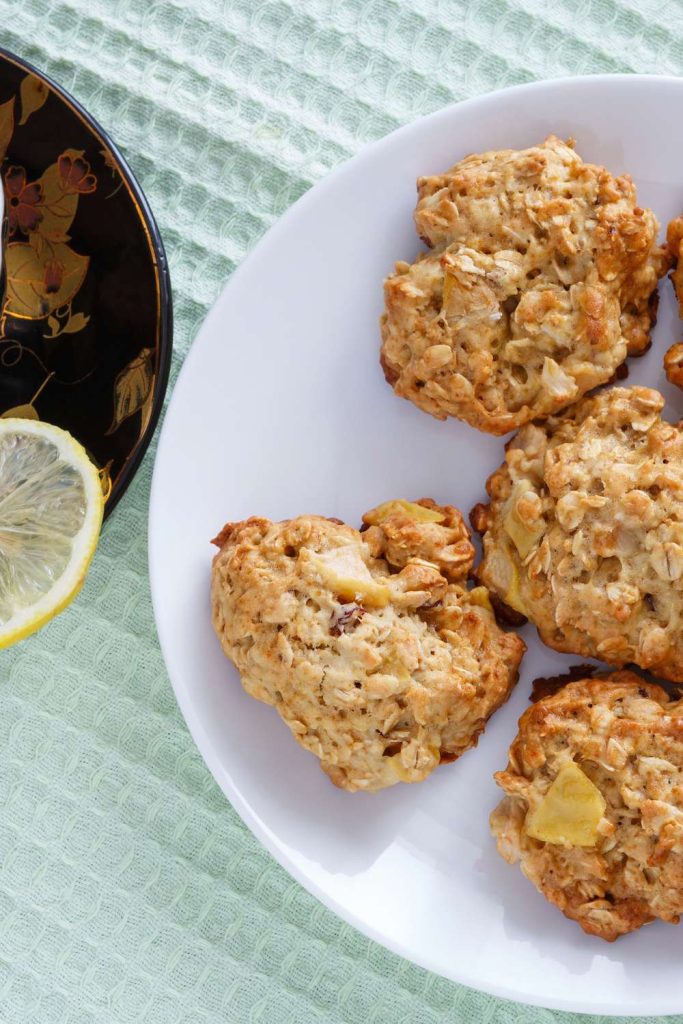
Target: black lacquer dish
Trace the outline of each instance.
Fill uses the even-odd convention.
[[[0,168],[5,194],[4,249],[0,327],[0,414],[39,418],[68,429],[84,445],[101,471],[108,515],[121,497],[140,463],[158,420],[168,379],[172,347],[172,311],[170,279],[162,240],[146,199],[121,154],[103,130],[72,97],[38,70],[0,47]]]

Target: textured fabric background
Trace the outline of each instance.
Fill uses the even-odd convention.
[[[517,1006],[448,983],[391,955],[337,920],[284,873],[245,829],[206,771],[176,707],[156,639],[147,578],[146,530],[153,448],[105,531],[85,590],[73,606],[39,635],[0,656],[0,1023],[5,1024],[314,1024],[441,1024],[473,1021],[560,1024],[589,1019]],[[529,79],[590,72],[683,73],[683,2],[677,0],[316,0],[0,0],[1,43],[48,71],[90,109],[121,145],[153,206],[168,249],[176,298],[175,375],[208,308],[235,266],[276,218],[316,180],[371,140],[448,102]]]

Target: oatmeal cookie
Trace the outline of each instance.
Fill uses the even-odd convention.
[[[670,222],[667,229],[667,246],[673,266],[671,277],[679,307],[679,315],[683,320],[683,217],[679,217]],[[664,357],[664,366],[666,375],[669,381],[679,387],[683,387],[683,343],[676,343],[669,348]]]
[[[516,680],[525,643],[497,627],[484,587],[466,588],[474,553],[465,524],[456,509],[424,499],[420,502],[390,501],[366,514],[364,533],[337,521],[307,514],[278,524],[261,517],[227,525],[215,540],[220,549],[212,564],[212,621],[226,655],[235,663],[247,693],[275,707],[299,743],[320,758],[322,768],[336,785],[347,790],[375,790],[400,782],[422,781],[441,762],[451,761],[475,744],[489,716],[505,701]]]
[[[531,420],[551,415],[611,378],[625,358],[645,351],[655,316],[657,280],[669,266],[668,252],[656,243],[659,224],[651,210],[640,208],[629,176],[614,177],[603,167],[584,163],[571,146],[550,135],[541,145],[522,151],[496,151],[468,157],[444,174],[418,180],[417,231],[433,250],[412,263],[400,262],[385,282],[381,361],[387,379],[397,393],[439,419],[455,416],[484,431],[501,435]]]
[[[679,314],[683,320],[683,216],[671,221],[667,228],[667,248],[672,267],[671,277],[679,307]]]
[[[674,343],[667,351],[664,356],[664,367],[666,376],[670,383],[678,387],[683,387],[683,343]]]
[[[607,389],[541,424],[526,424],[507,446],[505,462],[486,482],[491,504],[474,509],[472,523],[483,535],[483,560],[477,571],[480,582],[536,625],[542,641],[557,650],[597,658],[617,667],[632,663],[672,681],[683,682],[683,433],[680,424],[669,424],[659,417],[665,401],[657,391],[642,387]]]
[[[550,902],[589,933],[610,941],[657,918],[676,924],[683,909],[683,700],[672,701],[661,687],[648,683],[627,670],[600,677],[575,681],[529,708],[521,718],[518,733],[510,749],[508,768],[494,776],[506,795],[491,817],[491,826],[500,854],[511,864],[518,862],[524,874]]]

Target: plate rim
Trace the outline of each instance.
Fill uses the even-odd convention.
[[[105,504],[104,519],[109,517],[132,481],[150,445],[160,418],[167,390],[172,360],[174,327],[172,286],[168,261],[161,233],[144,191],[118,146],[93,115],[64,87],[25,58],[0,45],[0,62],[5,61],[39,78],[60,98],[111,153],[135,208],[148,245],[154,271],[157,308],[157,328],[156,349],[158,353],[156,384],[148,423],[123,464]]]
[[[316,196],[329,187],[351,167],[372,159],[377,149],[408,132],[418,123],[436,122],[458,108],[473,108],[504,95],[517,94],[582,83],[604,84],[618,82],[622,84],[673,85],[683,93],[683,77],[666,74],[600,73],[541,79],[492,90],[448,104],[410,121],[362,146],[359,151],[324,174],[284,211],[247,253],[228,278],[213,302],[193,339],[173,386],[165,419],[161,429],[155,454],[148,515],[148,564],[153,611],[163,659],[179,708],[193,740],[205,764],[226,798],[253,835],[281,867],[324,906],[363,935],[397,956],[455,984],[517,1004],[568,1012],[643,1019],[643,1009],[625,1009],[623,1004],[610,1001],[597,1005],[594,1001],[561,997],[541,998],[496,982],[494,977],[488,984],[473,983],[456,969],[445,975],[424,957],[359,918],[342,903],[305,874],[290,857],[267,824],[241,794],[207,734],[201,718],[195,711],[190,691],[181,676],[168,662],[165,643],[167,632],[161,611],[163,597],[155,566],[164,553],[156,545],[156,517],[161,516],[163,505],[160,500],[161,474],[159,467],[166,457],[167,428],[177,388],[190,373],[211,324],[228,291],[239,286],[243,270],[250,260],[276,236],[288,228],[290,220]],[[662,999],[644,1012],[653,1016],[665,1016],[683,1013],[682,995],[676,1006],[668,999]]]

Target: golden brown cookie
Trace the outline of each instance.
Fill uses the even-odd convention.
[[[683,216],[670,221],[667,230],[667,247],[673,266],[671,277],[679,307],[679,314],[683,320]],[[676,343],[669,348],[664,357],[664,367],[667,378],[670,382],[679,387],[683,387],[683,343]]]
[[[529,708],[520,720],[518,733],[510,749],[508,768],[494,776],[506,795],[490,818],[499,853],[511,864],[518,862],[524,874],[548,900],[589,933],[610,941],[657,918],[676,924],[683,909],[683,701],[670,701],[666,691],[625,670],[602,677],[575,681]]]
[[[422,255],[412,265],[401,261],[385,282],[385,311],[381,323],[382,339],[381,362],[387,379],[397,393],[437,418],[457,417],[484,431],[501,435],[535,418],[547,417],[611,378],[626,357],[646,350],[655,314],[657,281],[670,264],[666,250],[656,244],[658,222],[652,211],[638,207],[634,185],[628,176],[614,177],[604,168],[583,162],[571,146],[550,135],[543,144],[523,151],[504,150],[469,156],[444,174],[418,180],[417,231],[433,251]]]
[[[678,217],[671,221],[667,228],[667,248],[672,267],[671,277],[679,307],[679,314],[683,320],[683,217]]]
[[[664,366],[666,377],[670,382],[678,387],[683,387],[683,343],[674,343],[667,351],[664,356]]]
[[[680,426],[660,420],[664,400],[658,391],[642,387],[607,389],[541,424],[527,424],[508,444],[504,463],[486,482],[491,504],[476,508],[472,523],[483,535],[484,558],[476,573],[485,586],[536,625],[543,642],[558,650],[596,658],[618,667],[633,663],[671,680],[683,682],[683,434]]]
[[[350,791],[379,789],[401,781],[422,781],[441,762],[451,761],[475,744],[489,716],[505,701],[516,680],[525,643],[497,627],[485,588],[466,589],[474,553],[467,529],[457,509],[424,499],[418,503],[388,502],[366,514],[364,533],[337,521],[307,514],[278,524],[259,517],[226,526],[215,540],[220,549],[212,564],[212,620],[224,651],[237,667],[247,693],[275,707],[299,743],[320,758],[321,766],[335,784]]]

